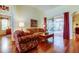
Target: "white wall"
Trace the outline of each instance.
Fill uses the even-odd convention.
[[[15,22],[16,26],[15,24],[15,29],[17,29],[19,24],[19,22],[24,22],[25,24],[25,28],[26,28],[30,27],[30,19],[34,19],[38,20],[38,25],[39,27],[43,27],[42,23],[43,25],[42,19],[43,21],[43,17],[44,15],[42,14],[44,13],[39,10],[31,6],[24,6],[18,5],[20,6],[15,6],[15,15],[14,13],[15,18]]]

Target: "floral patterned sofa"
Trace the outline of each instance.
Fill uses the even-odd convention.
[[[14,32],[14,36],[16,47],[19,53],[24,53],[36,47],[37,47],[38,43],[38,37],[39,39],[38,35],[34,34],[27,33],[23,31],[18,30]]]

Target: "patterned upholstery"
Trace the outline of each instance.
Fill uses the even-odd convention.
[[[18,30],[14,32],[14,38],[15,38],[16,46],[19,52],[22,52],[22,53],[27,52],[28,50],[31,50],[32,48],[37,47],[38,44],[38,39],[39,38],[38,35],[28,34],[28,33],[27,34],[23,31]],[[28,35],[27,34],[28,34]]]

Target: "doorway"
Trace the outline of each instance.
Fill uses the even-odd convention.
[[[8,49],[9,51],[9,46],[10,42],[8,41],[12,41],[11,40],[7,34],[6,36],[6,30],[11,27],[10,24],[10,20],[9,16],[3,15],[0,14],[0,52],[9,52]]]
[[[73,29],[73,46],[75,51],[73,51],[78,53],[79,51],[79,12],[77,11],[78,12],[74,12],[73,15],[72,27]]]
[[[0,35],[2,36],[6,34],[6,28],[7,30],[10,25],[10,23],[9,16],[4,15],[0,15]]]
[[[64,47],[63,36],[64,24],[64,18],[62,17],[57,17],[59,18],[54,18],[54,47],[57,53],[58,52],[64,52]]]
[[[61,17],[57,17],[47,20],[47,29],[49,34],[55,33],[54,34],[54,39],[50,39],[50,41],[54,43],[54,48],[55,52],[64,52],[64,47],[63,36],[64,24],[64,17],[63,16]]]

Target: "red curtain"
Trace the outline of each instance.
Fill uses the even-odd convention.
[[[45,16],[44,18],[44,30],[46,33],[47,22],[47,18]]]
[[[63,37],[64,39],[68,39],[69,41],[69,33],[70,35],[69,30],[69,12],[65,12],[64,15],[64,31],[63,35],[64,33]]]
[[[65,12],[64,15],[64,30],[63,34],[64,42],[64,47],[65,51],[64,49],[65,52],[69,52],[70,44],[69,44],[70,42],[69,38],[70,40],[70,36],[69,25],[69,12]]]

